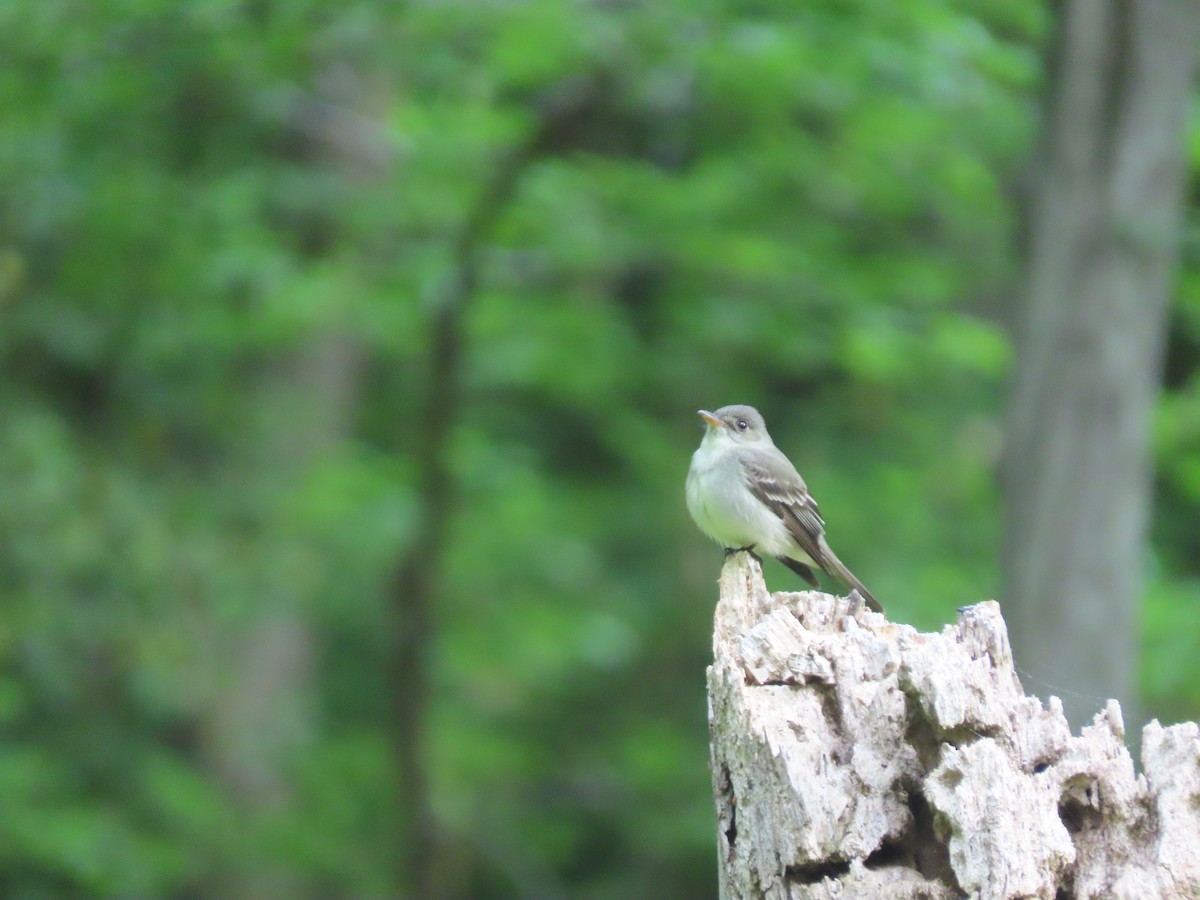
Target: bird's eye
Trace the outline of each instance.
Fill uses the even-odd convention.
[[[744,431],[748,428],[748,424],[746,420],[742,419],[737,421],[737,426],[739,430]]]

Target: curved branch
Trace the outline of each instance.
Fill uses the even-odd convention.
[[[525,142],[507,154],[482,189],[452,241],[452,274],[433,309],[429,324],[427,379],[422,405],[422,436],[414,447],[418,477],[419,534],[394,571],[390,591],[393,622],[390,664],[394,697],[394,736],[402,792],[400,812],[404,842],[402,881],[414,897],[440,897],[437,830],[430,806],[425,757],[425,733],[429,699],[428,652],[436,637],[434,605],[454,499],[454,482],[449,464],[451,438],[462,408],[462,371],[465,317],[478,288],[482,254],[489,236],[517,194],[522,177],[584,104],[591,102],[594,83],[572,82],[551,96],[545,104],[537,126]]]

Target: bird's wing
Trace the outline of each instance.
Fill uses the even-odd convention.
[[[779,562],[797,574],[815,589],[820,589],[820,582],[816,574],[810,566],[798,560],[786,557],[778,557]]]
[[[752,493],[781,519],[798,546],[825,572],[860,593],[869,608],[882,613],[883,608],[862,583],[846,567],[829,547],[824,536],[824,523],[815,500],[811,496],[802,478],[783,453],[772,447],[771,450],[740,454],[739,458]],[[801,575],[812,582],[801,570]]]
[[[824,569],[825,552],[821,538],[824,532],[824,523],[817,504],[809,492],[802,478],[787,458],[775,448],[768,450],[739,454],[739,458],[752,493],[781,519],[798,545],[815,562]]]

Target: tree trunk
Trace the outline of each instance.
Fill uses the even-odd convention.
[[[1007,517],[1002,559],[1005,603],[1017,639],[1019,663],[1034,678],[1064,692],[1069,718],[1078,726],[1095,695],[1119,697],[1129,709],[1134,700],[1137,633],[1135,613],[1150,491],[1149,424],[1157,392],[1169,291],[1175,269],[1185,176],[1185,129],[1200,35],[1200,4],[1187,0],[1065,0],[1051,57],[1047,112],[1029,208],[1024,282],[1004,468]]]
[[[1163,728],[1153,721],[1143,731],[1143,775],[1137,775],[1125,744],[1120,706],[1112,700],[1077,737],[1072,735],[1057,697],[1045,705],[1021,691],[999,605],[990,601],[962,609],[955,625],[924,635],[846,600],[815,592],[767,594],[758,563],[739,553],[724,565],[714,628],[714,662],[708,672],[712,767],[717,816],[721,898],[1007,898],[1156,898],[1200,895],[1200,731],[1194,722]]]
[[[266,587],[253,610],[231,625],[213,631],[216,690],[205,726],[207,757],[236,807],[250,823],[278,814],[292,798],[291,767],[312,735],[314,639],[303,596],[297,596],[289,558],[257,574]],[[288,359],[277,361],[258,384],[260,420],[245,427],[257,430],[258,452],[254,462],[259,488],[283,497],[320,457],[344,439],[352,421],[358,384],[361,350],[356,342],[332,331],[314,336]],[[256,863],[236,871],[220,873],[213,889],[231,900],[304,897],[298,877],[282,865]]]

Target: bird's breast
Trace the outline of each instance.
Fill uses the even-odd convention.
[[[733,548],[753,546],[770,555],[780,555],[791,543],[783,522],[767,507],[753,495],[747,486],[741,464],[734,453],[705,454],[702,447],[693,457],[687,480],[686,491],[687,506],[693,519],[703,532],[723,546]]]

